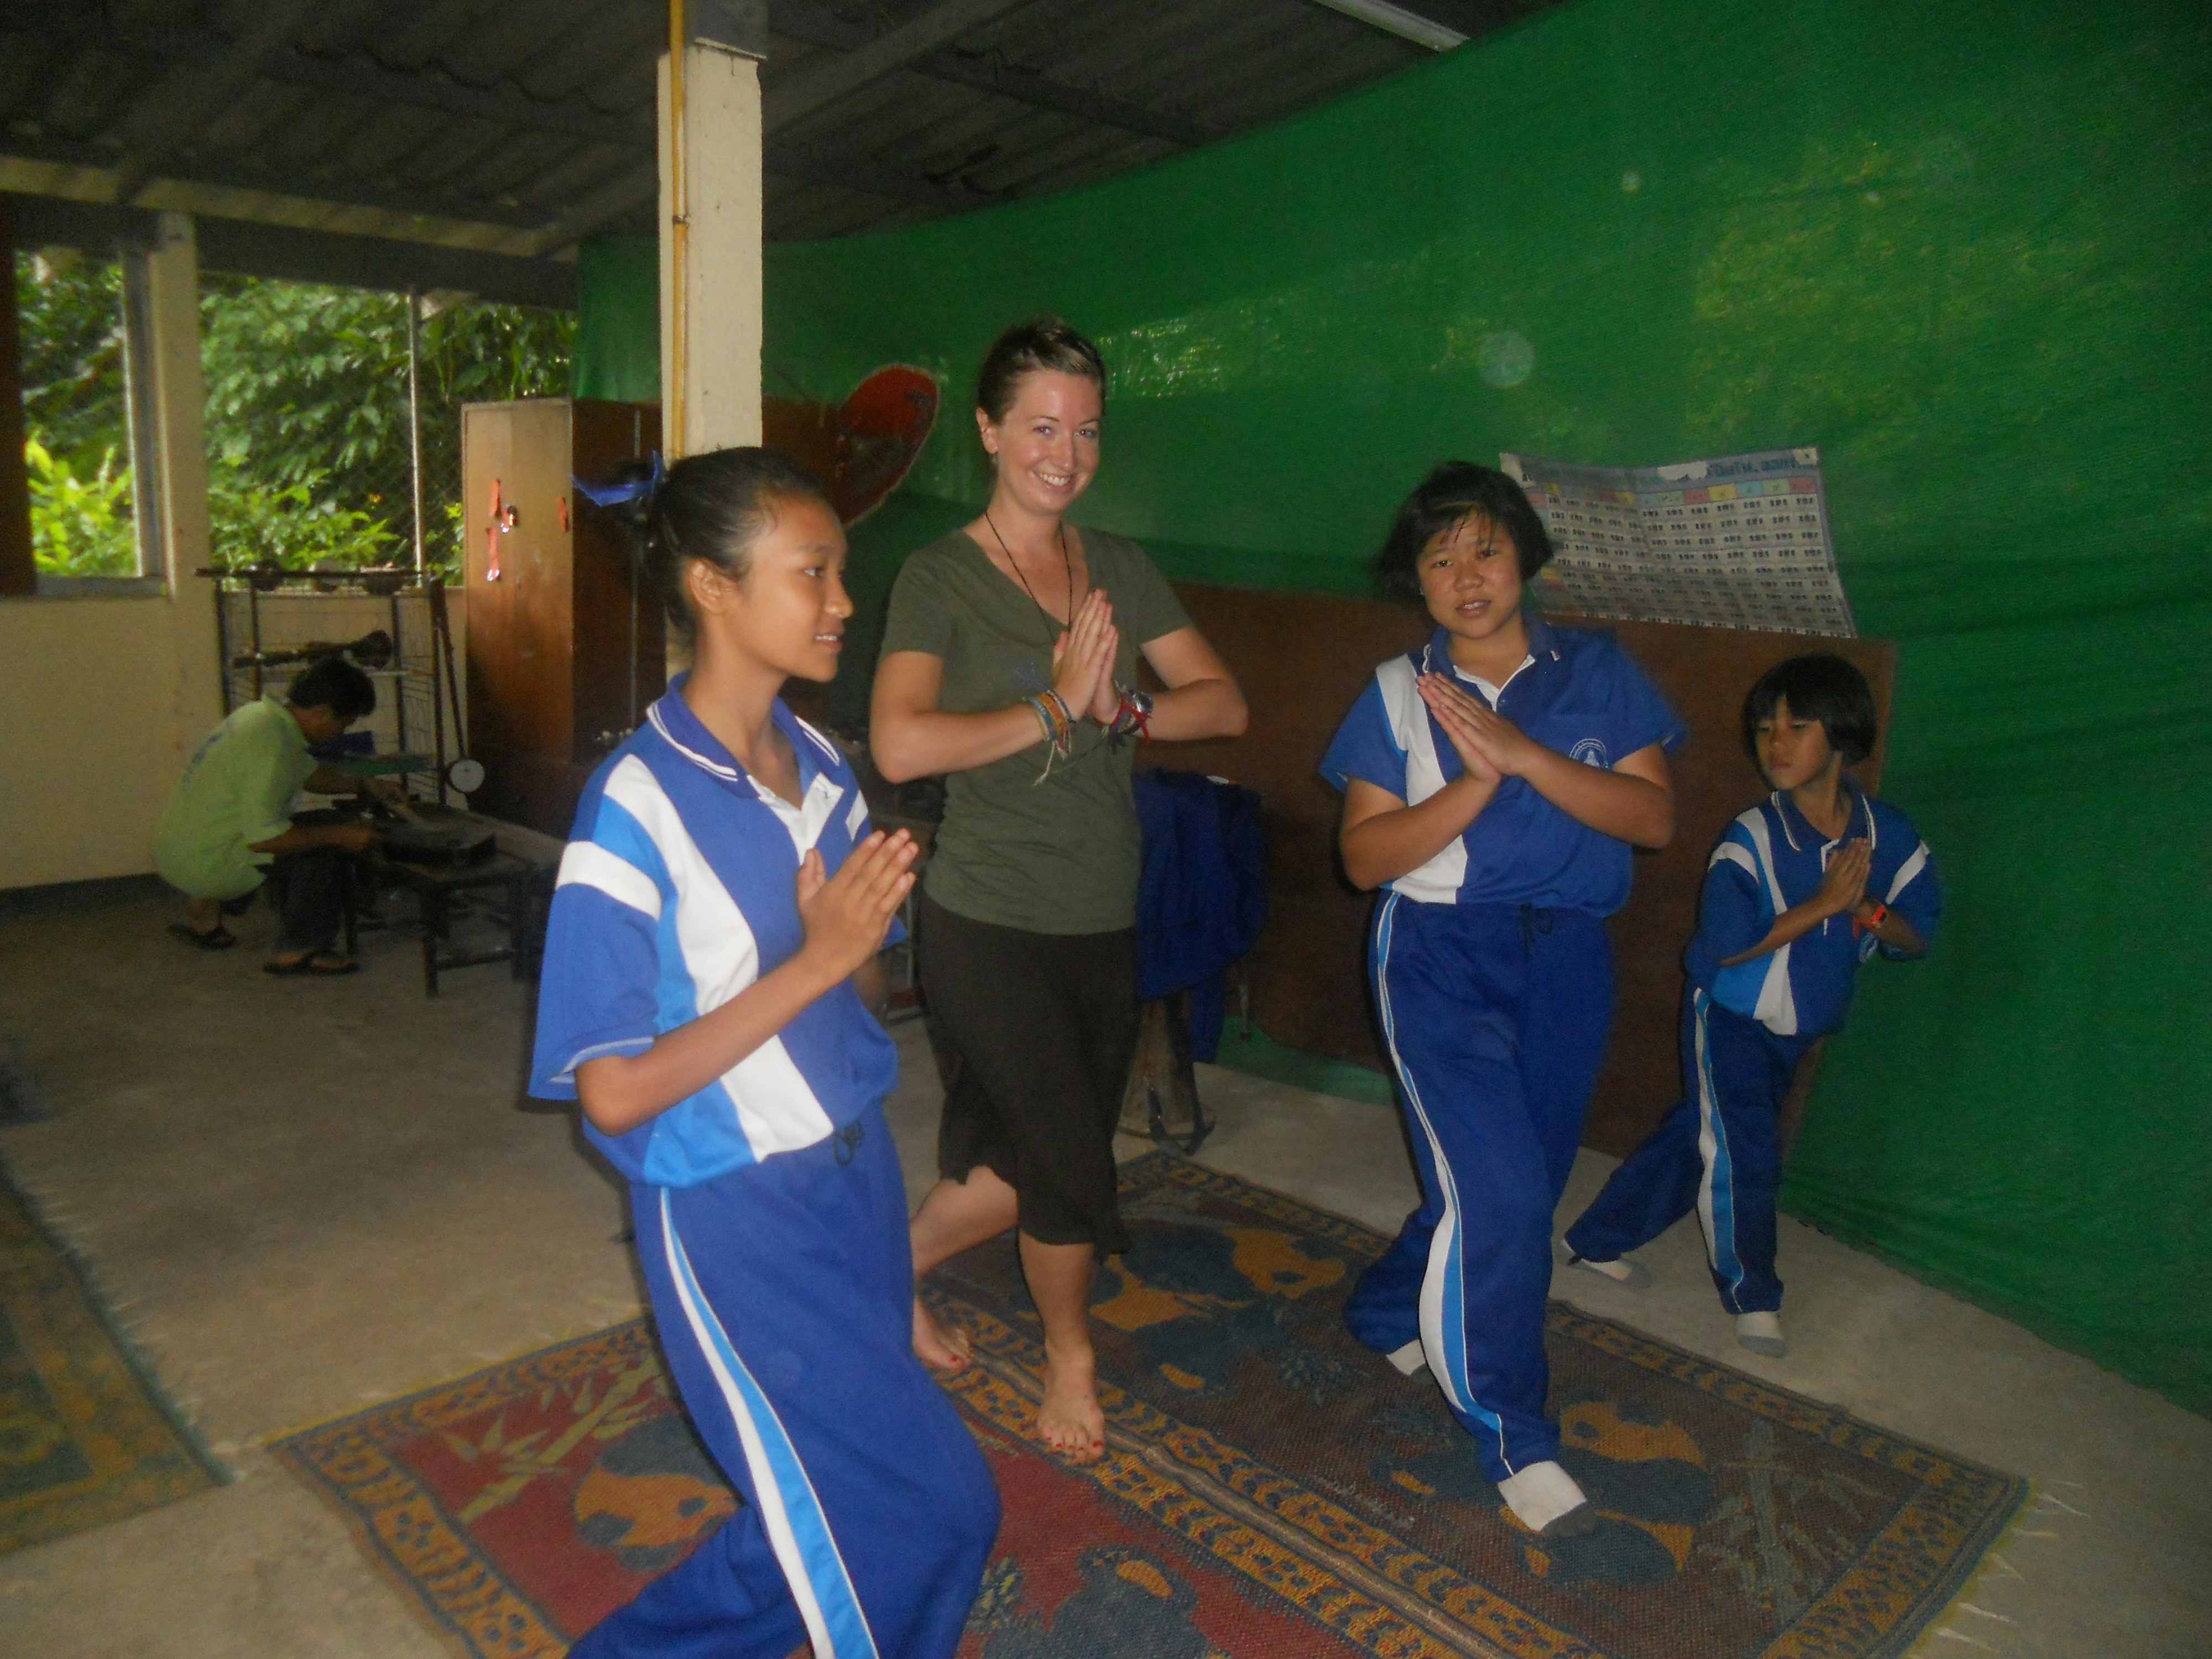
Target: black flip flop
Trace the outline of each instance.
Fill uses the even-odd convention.
[[[219,922],[212,928],[204,932],[194,929],[184,921],[172,921],[167,928],[171,933],[204,951],[217,951],[233,948],[237,943],[236,939]]]
[[[263,972],[276,976],[342,976],[357,972],[360,965],[357,961],[339,957],[331,951],[311,952],[291,963],[272,962],[264,964]]]

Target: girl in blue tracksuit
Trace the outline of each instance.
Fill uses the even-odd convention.
[[[1384,591],[1423,602],[1438,627],[1425,646],[1382,664],[1334,738],[1322,770],[1345,794],[1340,843],[1346,872],[1359,887],[1385,889],[1372,922],[1369,966],[1382,1033],[1396,1075],[1425,1194],[1391,1249],[1364,1274],[1346,1310],[1352,1334],[1411,1372],[1426,1363],[1514,1516],[1532,1530],[1557,1537],[1594,1530],[1596,1514],[1558,1461],[1559,1428],[1547,1415],[1543,1320],[1551,1268],[1550,1221],[1572,1164],[1586,1103],[1603,1054],[1612,1003],[1611,959],[1603,921],[1628,896],[1632,846],[1662,847],[1674,833],[1666,752],[1683,730],[1659,693],[1607,634],[1553,628],[1522,605],[1524,585],[1552,555],[1545,527],[1518,486],[1496,470],[1457,461],[1437,468],[1405,501],[1377,563]]]
[[[1924,954],[1941,908],[1941,891],[1927,846],[1902,811],[1864,795],[1843,771],[1872,753],[1878,731],[1871,691],[1860,671],[1837,655],[1821,653],[1790,658],[1753,686],[1742,709],[1742,739],[1773,792],[1733,821],[1711,854],[1698,928],[1686,955],[1688,986],[1680,1027],[1685,1097],[1614,1175],[1565,1238],[1573,1261],[1635,1288],[1649,1282],[1649,1272],[1623,1258],[1696,1208],[1705,1237],[1713,1279],[1744,1346],[1772,1358],[1787,1352],[1778,1317],[1783,1286],[1775,1272],[1775,1202],[1781,1167],[1777,1119],[1804,1050],[1844,1023],[1859,965],[1877,951],[1895,959]]]
[[[584,793],[552,907],[533,1064],[533,1093],[580,1100],[588,1138],[630,1180],[638,1249],[659,1335],[689,1415],[744,1504],[690,1557],[574,1644],[574,1659],[781,1659],[807,1643],[817,1659],[945,1659],[957,1647],[1000,1518],[996,1492],[977,1445],[911,1351],[912,1281],[902,1177],[880,1105],[896,1071],[893,1047],[860,991],[911,882],[912,842],[872,833],[854,773],[836,746],[791,714],[776,694],[787,676],[830,680],[851,605],[841,582],[845,539],[817,483],[774,452],[738,448],[689,459],[592,495],[632,519],[678,629],[694,636],[694,664],[597,771]]]

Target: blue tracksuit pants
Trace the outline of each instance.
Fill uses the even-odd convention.
[[[1502,905],[1430,905],[1388,893],[1377,908],[1370,937],[1370,978],[1425,1194],[1390,1249],[1364,1274],[1345,1311],[1353,1336],[1385,1353],[1419,1338],[1432,1374],[1475,1443],[1486,1472],[1495,1480],[1558,1455],[1559,1431],[1544,1411],[1549,1377],[1542,1334],[1552,1266],[1551,1221],[1574,1159],[1584,1110],[1604,1053],[1613,996],[1611,953],[1601,919],[1589,913]]]
[[[712,1538],[574,1644],[571,1659],[782,1659],[811,1640],[816,1659],[945,1659],[956,1650],[999,1524],[998,1493],[975,1441],[911,1351],[911,1264],[901,1169],[879,1109],[840,1136],[688,1188],[633,1186],[637,1245],[662,1346],[693,1425],[744,1502]]]
[[[1781,1170],[1777,1122],[1798,1061],[1817,1036],[1783,1036],[1713,1002],[1705,992],[1692,988],[1684,1009],[1680,1039],[1686,1097],[1613,1175],[1598,1197],[1565,1236],[1570,1249],[1587,1260],[1610,1261],[1654,1239],[1695,1207],[1704,1232],[1714,1283],[1730,1313],[1779,1310],[1784,1286],[1776,1273],[1776,1198]]]

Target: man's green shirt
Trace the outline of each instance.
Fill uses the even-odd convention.
[[[315,767],[304,732],[282,700],[272,695],[234,711],[203,743],[164,810],[157,832],[155,857],[157,871],[171,885],[191,896],[220,899],[239,897],[258,887],[273,855],[250,851],[252,844],[279,836],[290,827],[289,805]]]

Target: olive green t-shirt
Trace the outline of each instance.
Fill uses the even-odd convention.
[[[1051,935],[1118,931],[1133,925],[1141,852],[1130,783],[1134,743],[1109,744],[1103,728],[1085,718],[1078,721],[1071,758],[1057,762],[1040,781],[1048,751],[1043,738],[1008,758],[948,776],[945,812],[925,877],[926,890],[943,907],[974,920]],[[910,555],[893,588],[881,652],[925,652],[944,664],[939,707],[948,713],[976,713],[1004,708],[1051,686],[1053,647],[1061,629],[963,532],[954,532]],[[1138,544],[1086,527],[1080,536],[1091,585],[1107,590],[1121,638],[1115,671],[1120,684],[1133,686],[1139,647],[1191,624],[1174,592]]]

